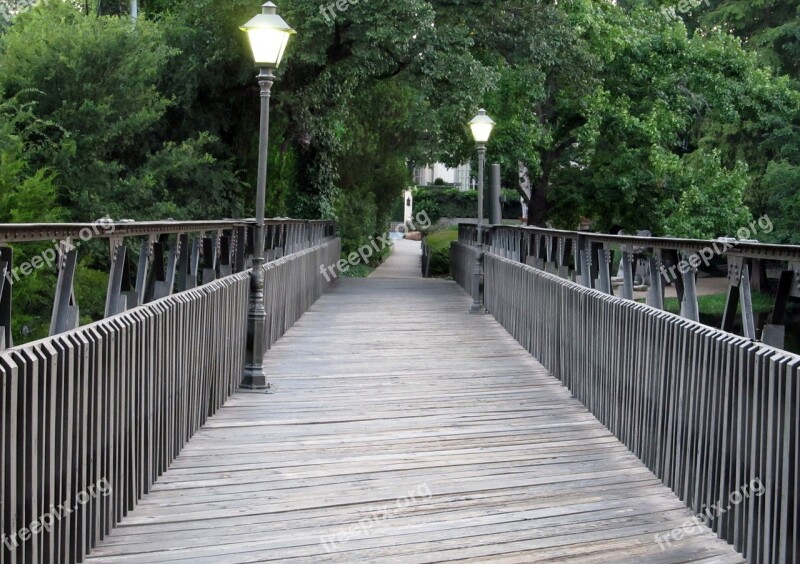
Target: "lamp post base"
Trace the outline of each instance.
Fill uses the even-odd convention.
[[[257,390],[265,390],[270,387],[263,369],[263,359],[265,351],[266,323],[267,316],[264,306],[264,287],[263,252],[259,250],[260,254],[256,255],[253,260],[253,266],[250,276],[250,291],[247,320],[247,331],[244,368],[240,387],[244,389]],[[263,239],[263,229],[257,226],[255,237]]]
[[[470,314],[483,314],[487,312],[483,302],[482,288],[484,275],[483,266],[483,250],[482,245],[479,245],[478,252],[474,266],[472,291],[473,303],[469,311]]]
[[[271,385],[267,382],[266,377],[260,366],[255,370],[248,368],[244,368],[243,379],[240,385],[241,389],[251,390],[266,391],[270,389]]]

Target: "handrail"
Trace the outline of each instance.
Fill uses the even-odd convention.
[[[252,264],[253,242],[256,222],[253,218],[200,221],[115,221],[106,217],[90,223],[54,224],[0,224],[0,350],[14,346],[11,331],[11,295],[14,283],[40,269],[56,270],[58,277],[54,292],[50,331],[51,337],[79,326],[79,307],[74,294],[74,279],[80,245],[91,240],[108,241],[109,275],[104,316],[109,317],[161,298],[206,284],[221,277],[248,270]],[[308,220],[285,218],[265,219],[265,260],[270,261],[317,245],[336,236],[336,223],[328,220]],[[15,266],[13,245],[53,242],[30,261]]]
[[[494,232],[496,237],[505,232],[513,232],[523,236],[543,236],[555,239],[584,240],[589,242],[610,245],[628,246],[649,248],[654,250],[701,251],[716,243],[730,242],[731,239],[722,238],[715,240],[663,237],[650,237],[627,235],[615,235],[584,231],[574,231],[524,226],[493,225],[483,228],[488,232]],[[735,246],[720,253],[750,258],[791,261],[800,261],[800,245],[787,245],[763,243],[747,240],[736,240]],[[469,244],[474,242],[476,229],[476,224],[462,223],[459,226],[459,241]],[[492,240],[491,235],[487,235],[487,242]]]

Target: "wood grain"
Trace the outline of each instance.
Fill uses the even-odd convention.
[[[435,562],[439,561],[512,562],[743,562],[742,558],[709,530],[694,532],[662,552],[653,535],[671,531],[691,517],[690,510],[489,316],[469,316],[470,299],[453,281],[377,278],[339,280],[265,356],[274,393],[237,392],[191,440],[139,504],[89,557],[90,562],[250,562],[279,560],[357,562]],[[326,546],[320,539],[344,531],[381,509],[387,515],[344,540]],[[416,495],[405,507],[396,506],[411,491]]]

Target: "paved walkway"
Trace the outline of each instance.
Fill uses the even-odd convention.
[[[370,279],[342,279],[266,355],[266,368],[276,389],[273,394],[238,392],[195,436],[149,494],[94,553],[91,562],[190,562],[229,563],[275,561],[412,563],[454,561],[523,563],[546,562],[616,563],[743,562],[740,556],[708,530],[691,529],[683,540],[663,541],[663,553],[654,537],[680,527],[691,515],[679,500],[489,316],[467,315],[471,300],[453,281],[410,279],[410,245],[397,245],[395,256]]]
[[[402,239],[395,239],[392,253],[385,263],[370,274],[369,278],[419,278],[421,274],[421,242]]]

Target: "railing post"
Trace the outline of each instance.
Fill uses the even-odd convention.
[[[13,251],[11,247],[0,247],[0,350],[11,347],[13,343],[11,327],[12,291],[13,286],[11,274],[13,266]]]
[[[490,200],[491,204],[490,211],[490,223],[493,225],[500,225],[502,222],[502,214],[500,201],[501,189],[501,171],[500,164],[495,163],[491,165],[490,184]]]

